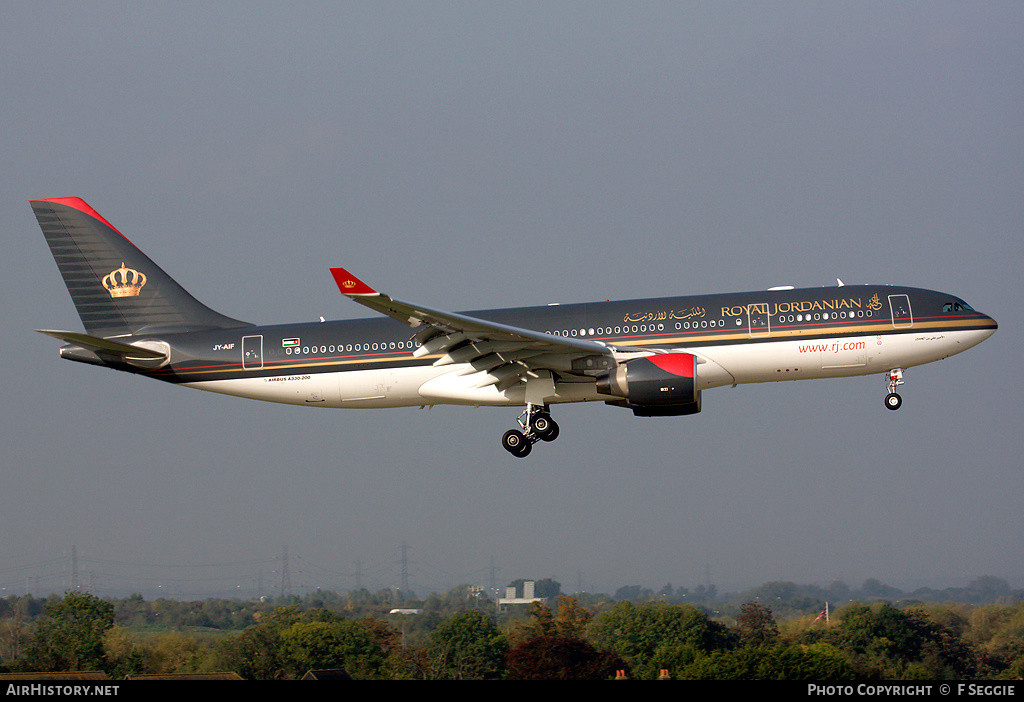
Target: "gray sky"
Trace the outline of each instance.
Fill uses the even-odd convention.
[[[73,546],[82,581],[102,594],[132,590],[201,598],[279,589],[285,546],[292,590],[398,587],[404,542],[410,586],[421,594],[463,583],[502,586],[514,578],[556,578],[566,590],[712,583],[728,591],[777,580],[824,584],[875,578],[901,587],[962,585],[984,574],[1024,587],[1022,450],[1019,285],[1024,217],[1024,5],[1017,2],[646,3],[336,2],[37,2],[4,4],[0,12],[0,212],[6,248],[0,273],[6,333],[0,509],[0,585],[10,592],[67,587]],[[84,198],[197,297],[224,314],[266,323],[370,315],[338,294],[327,267],[339,264],[392,295],[455,310],[561,302],[865,282],[903,284],[956,293],[1000,322],[1000,332],[968,353],[907,372],[903,410],[885,411],[883,376],[706,391],[702,415],[648,420],[601,404],[555,408],[563,435],[520,462],[498,445],[519,410],[447,407],[374,411],[308,410],[187,390],[58,359],[58,343],[31,330],[82,328],[26,200],[71,195]]]

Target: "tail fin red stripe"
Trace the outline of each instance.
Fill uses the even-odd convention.
[[[124,235],[80,197],[63,197],[59,198],[44,198],[29,201],[48,202],[65,205],[80,211],[100,221],[123,237]]]

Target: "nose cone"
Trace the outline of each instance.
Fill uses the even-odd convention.
[[[951,325],[945,329],[951,333],[939,337],[940,339],[945,338],[948,344],[947,349],[951,355],[960,353],[981,343],[993,335],[999,327],[996,320],[990,316],[973,309],[968,308],[964,314],[955,315],[949,319]]]
[[[999,327],[995,319],[979,312],[976,320],[977,324],[972,335],[974,339],[972,346],[978,344],[992,336]]]
[[[988,335],[990,336],[998,329],[998,325],[995,319],[987,315],[981,315],[983,328],[988,329],[989,333]]]

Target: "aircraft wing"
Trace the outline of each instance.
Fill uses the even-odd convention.
[[[377,291],[342,268],[332,268],[331,272],[343,295],[369,308],[393,318],[413,328],[424,327],[412,337],[420,345],[413,354],[418,357],[437,355],[434,365],[469,364],[459,375],[486,372],[476,387],[496,385],[499,390],[507,388],[540,371],[546,370],[565,375],[587,376],[588,372],[615,367],[615,348],[602,342],[553,335],[398,300]]]

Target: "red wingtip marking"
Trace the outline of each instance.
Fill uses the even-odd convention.
[[[46,198],[34,200],[35,201],[50,202],[67,206],[78,210],[98,220],[120,234],[120,232],[86,202],[81,197],[62,197],[58,198]]]
[[[351,274],[343,268],[330,268],[332,274],[341,292],[346,295],[367,295],[376,294],[376,291]]]

